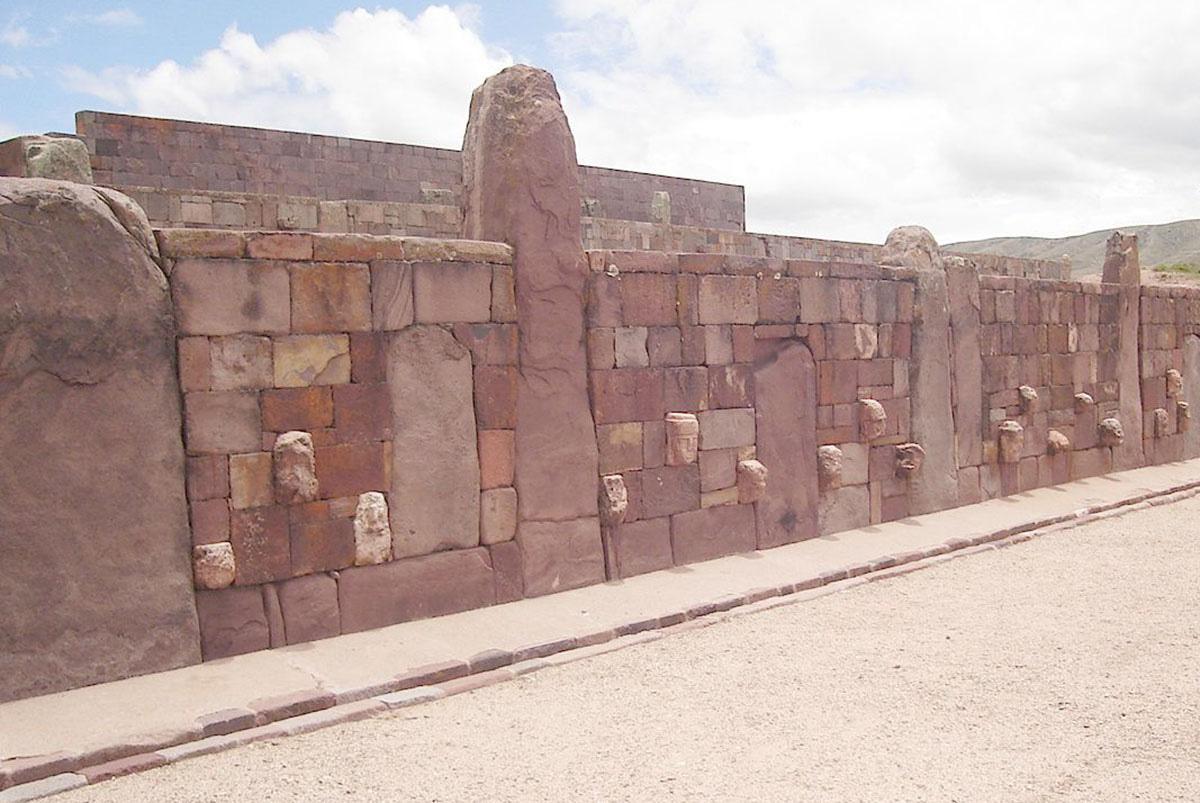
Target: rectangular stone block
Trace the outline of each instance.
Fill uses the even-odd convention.
[[[343,384],[350,382],[351,364],[348,335],[326,335],[299,335],[277,338],[273,341],[274,381],[275,387],[303,387],[317,385]]]
[[[735,363],[726,365],[712,366],[708,369],[709,391],[708,389],[709,406],[714,409],[722,408],[749,407],[754,406],[754,379],[753,366],[748,363]]]
[[[371,283],[372,327],[377,330],[399,330],[411,325],[414,320],[414,308],[412,267],[409,263],[390,261],[379,261],[371,264]]]
[[[481,489],[487,489],[512,485],[514,473],[514,430],[479,430],[478,441],[481,481]]]
[[[486,323],[488,324],[454,324],[453,333],[456,339],[471,351],[474,366],[489,365],[513,365],[517,364],[518,348],[518,327],[514,324]]]
[[[307,642],[339,635],[341,631],[338,605],[337,582],[330,576],[322,574],[297,578],[278,583],[277,594],[283,620],[287,644],[293,644]]]
[[[481,491],[480,502],[480,542],[486,546],[510,540],[515,536],[517,521],[517,491],[511,487],[502,487]]]
[[[404,258],[404,250],[401,238],[393,236],[379,236],[359,233],[353,234],[338,233],[334,234],[313,234],[313,258],[319,261],[344,262],[370,262],[378,260],[400,260]]]
[[[220,590],[200,590],[196,592],[196,606],[199,622],[202,659],[207,661],[269,648],[269,633],[261,592],[257,587],[245,588],[234,587]]]
[[[297,576],[342,569],[355,564],[355,544],[353,519],[343,518],[296,520],[294,516],[290,524],[291,558],[291,574]]]
[[[313,248],[312,237],[306,233],[256,232],[246,234],[246,252],[249,257],[255,259],[284,260],[290,261],[294,260],[307,261],[313,258]]]
[[[521,548],[524,568],[524,586],[526,596],[533,597],[602,582],[605,578],[604,563],[598,518],[586,518],[572,521],[558,522],[519,522],[516,539]]]
[[[700,451],[699,455],[700,489],[703,493],[733,487],[736,482],[736,467],[739,449],[735,448]]]
[[[493,568],[495,583],[496,603],[501,604],[524,598],[523,566],[520,546],[514,541],[507,541],[488,546],[488,550]]]
[[[188,451],[194,453],[226,453],[258,451],[261,441],[260,415],[257,395],[252,392],[225,391],[187,393],[184,397],[185,423]]]
[[[801,286],[799,279],[788,277],[776,278],[771,274],[758,281],[758,320],[762,322],[783,323],[794,323],[799,319]]]
[[[185,337],[178,340],[178,370],[181,389],[185,391],[205,391],[211,389],[210,356],[209,338],[203,337]]]
[[[229,493],[228,463],[225,455],[188,456],[186,466],[186,487],[188,500],[196,501],[227,497]]]
[[[516,424],[517,383],[518,374],[515,366],[480,366],[474,370],[474,397],[477,425],[482,429],[513,429]]]
[[[732,448],[755,445],[755,413],[753,408],[731,409],[705,411],[698,414],[700,427],[699,446],[700,450]]]
[[[703,327],[705,342],[705,362],[709,365],[732,363],[734,359],[732,329],[729,325],[707,325]]]
[[[613,535],[617,560],[618,575],[623,578],[660,570],[670,568],[673,560],[670,533],[670,519],[664,517],[628,523],[615,528]]]
[[[320,496],[325,499],[353,496],[369,491],[385,492],[389,490],[387,463],[387,445],[382,442],[358,442],[317,447],[315,451],[316,465]]]
[[[286,266],[276,263],[241,260],[185,259],[177,262],[171,276],[172,295],[180,334],[225,335],[243,333],[287,333],[290,321],[290,285]]]
[[[492,293],[492,320],[498,322],[516,322],[518,318],[515,291],[515,281],[513,268],[506,266],[493,266]]]
[[[419,323],[487,322],[491,319],[492,277],[492,267],[480,264],[440,262],[421,262],[413,264],[413,283],[415,320]]]
[[[305,387],[267,390],[261,394],[262,428],[269,432],[283,432],[293,430],[311,431],[332,426],[334,421],[334,407],[331,387]]]
[[[382,382],[386,380],[386,334],[377,332],[357,332],[349,334],[351,363],[351,378],[354,383],[367,383]]]
[[[231,511],[231,541],[234,551],[236,570],[235,585],[253,585],[291,577],[291,568],[288,511],[283,505]]]
[[[726,555],[754,551],[756,544],[756,530],[754,505],[723,505],[678,514],[671,516],[671,534],[673,557],[676,566],[714,559]]]
[[[671,275],[644,273],[631,273],[620,276],[619,282],[624,324],[628,326],[669,326],[677,323],[675,277]]]
[[[827,278],[800,278],[801,307],[799,320],[803,323],[825,323],[839,321],[841,317],[841,306],[838,292],[837,281]]]
[[[642,516],[647,519],[668,516],[672,514],[700,508],[700,469],[697,463],[680,466],[666,466],[642,471]]]
[[[648,331],[646,327],[619,327],[614,330],[614,340],[615,360],[617,368],[646,367],[650,364],[647,346]]]
[[[273,380],[271,340],[265,337],[249,335],[235,335],[210,338],[210,382],[213,390],[254,390],[272,387]]]
[[[274,503],[272,454],[267,452],[232,454],[229,459],[229,470],[231,494],[231,504],[234,509],[243,509],[266,506]]]
[[[665,412],[663,401],[663,373],[661,369],[632,368],[607,371],[590,371],[590,378],[595,419],[597,424],[655,420],[661,419]]]
[[[758,297],[755,277],[748,276],[702,275],[699,280],[699,318],[701,324],[753,324],[757,322],[758,314]]]
[[[492,567],[485,547],[439,553],[370,566],[348,568],[338,574],[338,595],[342,632],[351,633],[411,620],[443,615],[490,605],[496,601],[496,591]]]
[[[615,367],[616,360],[615,347],[615,329],[607,327],[589,329],[587,342],[588,366],[592,369],[611,369]]]
[[[291,331],[299,333],[328,333],[371,330],[372,321],[371,292],[371,276],[366,264],[346,263],[300,263],[291,265]]]
[[[229,541],[230,536],[229,502],[226,498],[218,498],[190,502],[190,517],[193,546]]]
[[[647,347],[650,365],[655,367],[666,366],[678,366],[682,364],[682,348],[680,331],[679,327],[654,327],[648,330]]]
[[[599,453],[599,470],[601,474],[617,473],[643,468],[643,425],[639,422],[628,422],[619,424],[597,425],[597,441]]]
[[[663,372],[663,401],[667,412],[698,412],[709,408],[708,389],[709,384],[708,373],[710,369],[702,366],[692,367],[666,368]]]
[[[338,440],[344,442],[366,440],[386,440],[392,438],[392,416],[390,392],[385,382],[369,384],[355,384],[337,385],[333,387],[334,419]]]

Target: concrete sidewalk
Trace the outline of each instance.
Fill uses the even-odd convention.
[[[26,783],[25,798],[19,786],[0,794],[0,799],[24,799],[41,789],[48,793],[249,740],[252,732],[283,735],[385,710],[390,706],[427,699],[535,668],[556,653],[675,625],[700,616],[809,589],[1056,524],[1086,520],[1089,515],[1200,486],[1200,459],[1103,476],[782,547],[484,609],[220,660],[186,668],[0,705],[0,788]]]

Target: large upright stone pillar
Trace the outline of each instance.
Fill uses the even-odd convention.
[[[0,179],[0,702],[199,662],[200,646],[194,601],[181,432],[180,393],[175,368],[173,315],[166,279],[154,259],[156,247],[144,215],[128,198],[109,190],[43,179]]]
[[[1126,434],[1121,446],[1113,447],[1113,470],[1123,470],[1144,465],[1142,405],[1140,386],[1139,350],[1140,296],[1140,265],[1136,235],[1123,235],[1115,231],[1107,242],[1106,254],[1102,272],[1102,282],[1121,285],[1118,300],[1119,346],[1117,364],[1117,377],[1119,384],[1119,418]]]
[[[917,276],[910,367],[910,423],[912,440],[923,447],[926,455],[922,470],[910,479],[910,513],[914,515],[936,511],[956,506],[958,493],[955,428],[951,400],[950,321],[946,275],[939,246],[929,231],[919,226],[899,227],[888,234],[880,261],[884,265],[914,268]]]
[[[470,238],[507,242],[513,247],[519,336],[519,368],[515,438],[515,483],[518,493],[518,540],[524,560],[525,590],[530,596],[602,581],[604,573],[597,504],[598,460],[587,385],[584,327],[584,288],[588,269],[580,238],[580,189],[574,141],[551,74],[519,64],[491,77],[473,93],[463,149],[464,235]]]

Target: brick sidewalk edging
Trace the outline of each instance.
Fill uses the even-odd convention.
[[[951,559],[1026,542],[1039,536],[1071,529],[1084,524],[1200,495],[1200,482],[1191,482],[1028,522],[970,538],[952,538],[926,549],[891,554],[782,585],[753,589],[743,594],[729,595],[653,618],[632,621],[589,634],[541,642],[512,650],[487,650],[464,660],[454,660],[418,667],[381,683],[339,691],[316,688],[250,701],[245,708],[229,708],[198,717],[194,727],[167,734],[151,734],[139,740],[116,744],[85,753],[58,753],[0,761],[0,803],[30,800],[259,741],[297,735],[482,688],[548,667],[558,666],[690,630],[706,627],[726,619],[804,601],[866,583],[898,577]]]

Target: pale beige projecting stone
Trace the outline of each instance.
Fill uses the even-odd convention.
[[[670,225],[672,216],[671,207],[671,199],[669,193],[665,191],[656,191],[652,198],[650,208],[650,217],[652,222],[664,225]]]
[[[737,480],[738,500],[739,504],[751,504],[761,499],[766,489],[768,478],[768,470],[759,460],[741,460],[737,465]]]
[[[820,488],[824,491],[835,489],[842,485],[843,459],[842,451],[838,446],[827,445],[819,447],[817,458]]]
[[[896,462],[895,475],[901,479],[908,479],[919,473],[924,462],[925,456],[925,451],[921,445],[912,442],[897,445],[895,451]]]
[[[698,442],[700,429],[699,420],[695,414],[673,412],[666,415],[665,426],[667,445],[665,460],[666,464],[671,466],[686,465],[696,462],[698,451]]]
[[[1005,420],[998,427],[998,451],[999,461],[1003,463],[1016,463],[1020,461],[1024,443],[1024,428],[1019,422],[1012,420]]]
[[[345,384],[349,382],[351,366],[348,335],[296,335],[274,339],[273,358],[274,386],[279,387],[303,387],[317,385]]]
[[[622,475],[618,474],[604,475],[600,483],[599,506],[600,519],[602,527],[614,527],[624,522],[628,505],[628,493]]]
[[[1177,369],[1171,368],[1166,370],[1166,394],[1168,398],[1177,398],[1182,394],[1183,386],[1183,381],[1182,374]]]
[[[1036,412],[1038,403],[1038,395],[1037,390],[1029,386],[1023,385],[1018,388],[1019,403],[1022,414],[1029,414]]]
[[[1074,395],[1073,400],[1073,404],[1074,412],[1078,415],[1083,415],[1089,413],[1094,407],[1095,403],[1093,397],[1089,394],[1085,392],[1079,392]]]
[[[193,550],[193,568],[196,587],[203,589],[219,589],[229,587],[235,579],[235,559],[232,546],[229,541],[195,546]]]
[[[1165,437],[1169,432],[1169,416],[1166,408],[1156,408],[1153,412],[1153,429],[1154,437],[1159,438]]]
[[[317,500],[318,484],[315,467],[315,453],[311,434],[301,431],[290,431],[278,435],[273,448],[274,468],[274,484],[276,501],[282,504],[293,504]]]
[[[1069,439],[1064,433],[1053,429],[1048,432],[1047,439],[1047,453],[1053,455],[1070,452],[1071,448],[1071,444]]]
[[[387,501],[383,493],[373,491],[360,494],[354,516],[355,566],[373,565],[386,562],[391,559],[392,539]]]
[[[1099,425],[1099,437],[1100,445],[1106,447],[1118,447],[1122,445],[1124,441],[1124,433],[1122,424],[1118,419],[1109,417],[1101,421]]]
[[[1189,431],[1191,427],[1191,414],[1189,401],[1176,401],[1177,424],[1176,425],[1177,431],[1181,433]]]
[[[511,487],[502,487],[482,491],[480,498],[480,542],[487,545],[509,541],[515,536],[517,520],[517,491]]]
[[[858,403],[859,425],[860,438],[864,441],[871,441],[883,436],[886,430],[887,422],[886,412],[881,403],[874,399],[860,399]]]

